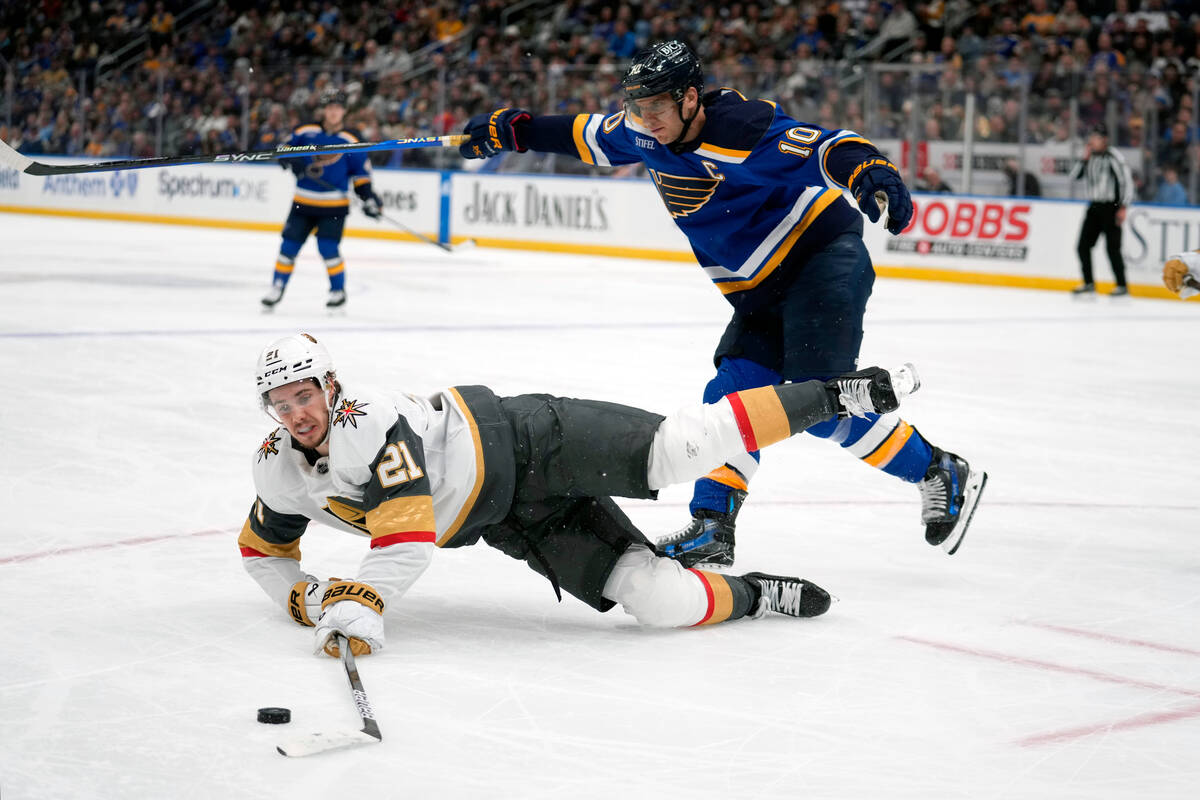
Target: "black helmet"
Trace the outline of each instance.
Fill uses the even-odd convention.
[[[346,93],[340,89],[331,87],[324,90],[320,96],[318,105],[322,107],[333,104],[341,105],[344,108],[348,107],[348,101]]]
[[[695,87],[699,93],[703,94],[704,78],[701,62],[689,46],[680,40],[670,40],[651,45],[639,51],[633,58],[629,68],[622,79],[621,84],[627,98],[634,99],[648,97],[668,91],[676,102],[681,101],[688,87]]]

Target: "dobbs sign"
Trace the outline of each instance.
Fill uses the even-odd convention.
[[[914,212],[911,224],[897,237],[888,237],[885,248],[890,252],[1026,261],[1029,254],[1030,214],[1033,206],[1027,202],[990,201],[981,199],[932,199],[915,195],[913,199]]]

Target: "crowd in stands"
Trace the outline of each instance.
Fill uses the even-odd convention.
[[[976,95],[975,141],[1016,142],[1023,128],[1025,142],[1065,141],[1102,121],[1112,127],[1114,144],[1138,148],[1155,173],[1154,191],[1170,167],[1177,178],[1197,169],[1195,98],[1200,77],[1200,11],[1193,0],[974,0],[745,0],[738,2],[641,0],[505,3],[498,0],[357,0],[34,0],[0,6],[0,137],[25,152],[114,157],[210,153],[275,146],[296,125],[313,117],[317,100],[326,86],[344,87],[355,104],[349,121],[370,139],[457,132],[472,114],[504,105],[524,106],[545,114],[617,109],[618,83],[627,59],[648,40],[681,36],[694,44],[705,64],[708,83],[775,100],[793,117],[829,128],[848,127],[875,138],[910,138],[914,119],[924,140],[961,140],[966,96]],[[398,151],[380,158],[391,163],[428,163],[432,151]]]

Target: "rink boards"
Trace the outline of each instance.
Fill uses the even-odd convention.
[[[448,243],[472,239],[481,246],[647,258],[694,263],[692,255],[649,180],[379,169],[374,178],[387,216],[410,229]],[[1078,283],[1076,243],[1086,205],[1083,201],[917,194],[913,223],[899,236],[891,237],[879,225],[866,227],[865,239],[882,276],[1059,290]],[[290,205],[295,183],[290,172],[273,166],[202,165],[42,178],[0,168],[0,211],[84,218],[278,231]],[[1129,209],[1123,244],[1131,290],[1137,295],[1169,297],[1159,278],[1162,262],[1173,252],[1200,247],[1200,214],[1194,209],[1138,204]],[[369,220],[354,211],[348,225],[347,236],[407,240],[414,238],[393,222]],[[1093,253],[1098,278],[1110,276],[1102,242]]]

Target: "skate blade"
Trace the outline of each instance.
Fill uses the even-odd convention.
[[[959,548],[971,522],[988,477],[986,472],[977,473],[971,472],[969,475],[964,499],[963,508],[960,512],[961,523],[955,530],[940,546],[950,555],[955,554]]]

